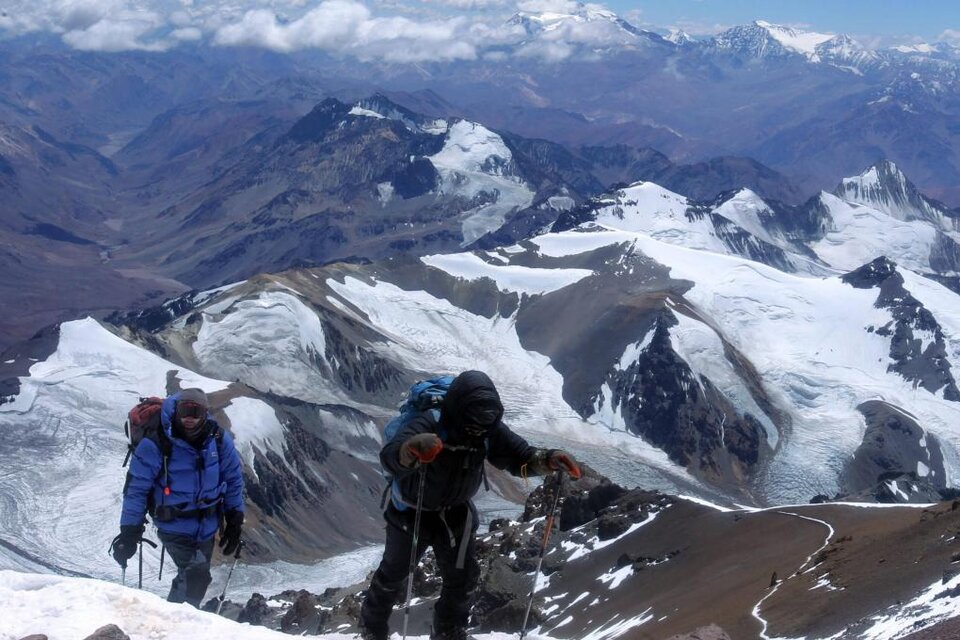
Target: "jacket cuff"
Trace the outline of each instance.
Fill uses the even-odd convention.
[[[528,460],[526,464],[528,475],[547,475],[553,471],[549,465],[549,458],[555,450],[538,448]]]

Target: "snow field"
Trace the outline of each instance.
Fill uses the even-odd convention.
[[[182,640],[186,638],[230,638],[234,640],[280,640],[290,635],[247,624],[239,624],[211,613],[202,612],[186,604],[171,604],[154,594],[96,580],[0,571],[0,602],[4,602],[4,623],[0,633],[0,640],[15,640],[31,634],[43,633],[53,640],[75,640],[85,637],[103,625],[116,624],[134,640]],[[517,634],[491,633],[475,636],[481,640],[506,640],[514,638]],[[355,634],[332,633],[319,636],[328,640],[355,640]],[[528,634],[531,640],[543,639],[550,640],[547,636]],[[427,636],[407,636],[413,640],[427,640]],[[399,633],[393,633],[390,640],[401,637]]]
[[[434,255],[420,258],[424,264],[438,268],[453,276],[472,281],[488,278],[494,281],[500,290],[509,291],[531,295],[546,293],[557,290],[590,276],[594,272],[583,269],[544,269],[510,265],[499,265],[489,264],[472,252],[441,255]]]
[[[234,303],[227,314],[204,313],[203,322],[193,348],[198,359],[206,369],[228,379],[239,379],[256,388],[316,403],[343,401],[339,394],[318,369],[326,360],[324,333],[318,315],[292,293],[284,291],[265,291],[257,296]]]
[[[210,393],[226,388],[227,383],[194,374],[126,342],[104,329],[92,318],[61,324],[59,347],[47,360],[32,365],[29,377],[21,378],[21,392],[12,403],[0,405],[0,427],[6,446],[0,448],[0,497],[0,537],[49,563],[80,572],[107,575],[116,565],[106,552],[119,524],[119,505],[125,470],[120,467],[126,453],[126,437],[122,431],[127,412],[142,395],[164,395],[167,372],[175,369],[183,387],[199,387]]]
[[[438,188],[446,193],[472,199],[482,194],[493,197],[493,202],[481,205],[468,212],[462,223],[462,231],[465,245],[502,225],[507,213],[531,205],[535,193],[519,178],[503,171],[512,161],[512,154],[500,136],[479,124],[461,120],[450,126],[444,146],[437,154],[428,157],[440,175],[441,183]]]
[[[874,308],[877,291],[856,289],[835,278],[815,278],[792,275],[737,257],[680,247],[639,234],[613,229],[587,233],[574,231],[532,239],[542,254],[557,257],[592,250],[606,245],[629,243],[633,248],[670,268],[671,277],[696,283],[684,296],[702,315],[719,323],[717,330],[756,367],[768,396],[792,421],[785,433],[769,440],[777,454],[758,482],[771,503],[805,502],[811,495],[836,492],[836,476],[862,439],[866,423],[856,407],[868,399],[882,399],[912,411],[925,427],[957,448],[960,443],[960,409],[888,372],[889,340],[866,329],[883,327],[893,319],[887,310]],[[675,347],[698,372],[704,373],[729,396],[742,401],[747,389],[721,357],[722,346],[710,336],[712,330],[693,320],[683,320],[672,332]],[[930,300],[935,316],[945,318],[944,330],[953,336],[948,340],[951,351],[960,351],[959,305],[947,290],[933,283],[916,287],[921,298]],[[948,475],[955,476],[958,470],[956,453],[947,451]],[[919,276],[907,276],[909,288],[920,280]]]

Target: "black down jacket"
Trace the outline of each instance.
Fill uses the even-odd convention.
[[[520,476],[523,466],[532,460],[537,450],[512,431],[500,419],[488,432],[486,438],[471,437],[461,428],[462,409],[472,401],[480,399],[499,402],[499,395],[491,379],[484,373],[477,371],[466,371],[455,378],[442,404],[439,421],[426,414],[419,416],[403,427],[396,437],[383,447],[380,456],[383,467],[398,480],[403,502],[412,506],[416,505],[419,486],[417,470],[401,466],[398,454],[404,441],[417,434],[428,432],[437,433],[444,442],[445,447],[432,463],[427,464],[423,508],[429,510],[438,510],[469,502],[483,482],[483,467],[485,459],[498,468]]]

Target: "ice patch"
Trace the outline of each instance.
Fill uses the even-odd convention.
[[[249,470],[256,476],[254,465],[255,450],[264,454],[268,451],[274,451],[282,460],[284,457],[285,429],[278,419],[273,408],[260,400],[244,397],[233,398],[224,410],[232,425],[230,429],[235,439],[237,449]]]
[[[511,291],[533,295],[554,291],[579,281],[593,274],[592,271],[581,269],[547,269],[508,265],[494,265],[486,262],[472,252],[421,257],[421,261],[425,264],[438,268],[454,276],[473,281],[485,278],[493,280],[501,291]]]
[[[483,235],[500,227],[508,213],[529,206],[532,202],[535,193],[514,173],[512,154],[500,136],[479,124],[461,120],[450,127],[444,147],[436,154],[428,157],[440,175],[441,183],[438,189],[439,193],[459,196],[480,203],[466,212],[462,225],[465,246]]]

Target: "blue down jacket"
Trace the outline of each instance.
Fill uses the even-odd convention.
[[[153,519],[157,529],[164,533],[189,537],[199,542],[210,539],[217,532],[221,511],[244,511],[242,465],[230,434],[224,431],[219,446],[215,434],[221,429],[208,413],[205,441],[198,448],[173,434],[172,422],[179,394],[174,394],[164,400],[161,410],[161,426],[171,446],[168,468],[169,495],[164,495],[163,453],[154,439],[145,438],[139,443],[132,457],[123,499],[120,525],[141,525],[150,504],[152,508],[170,507],[183,512],[203,511],[202,515],[194,515],[164,520]]]

